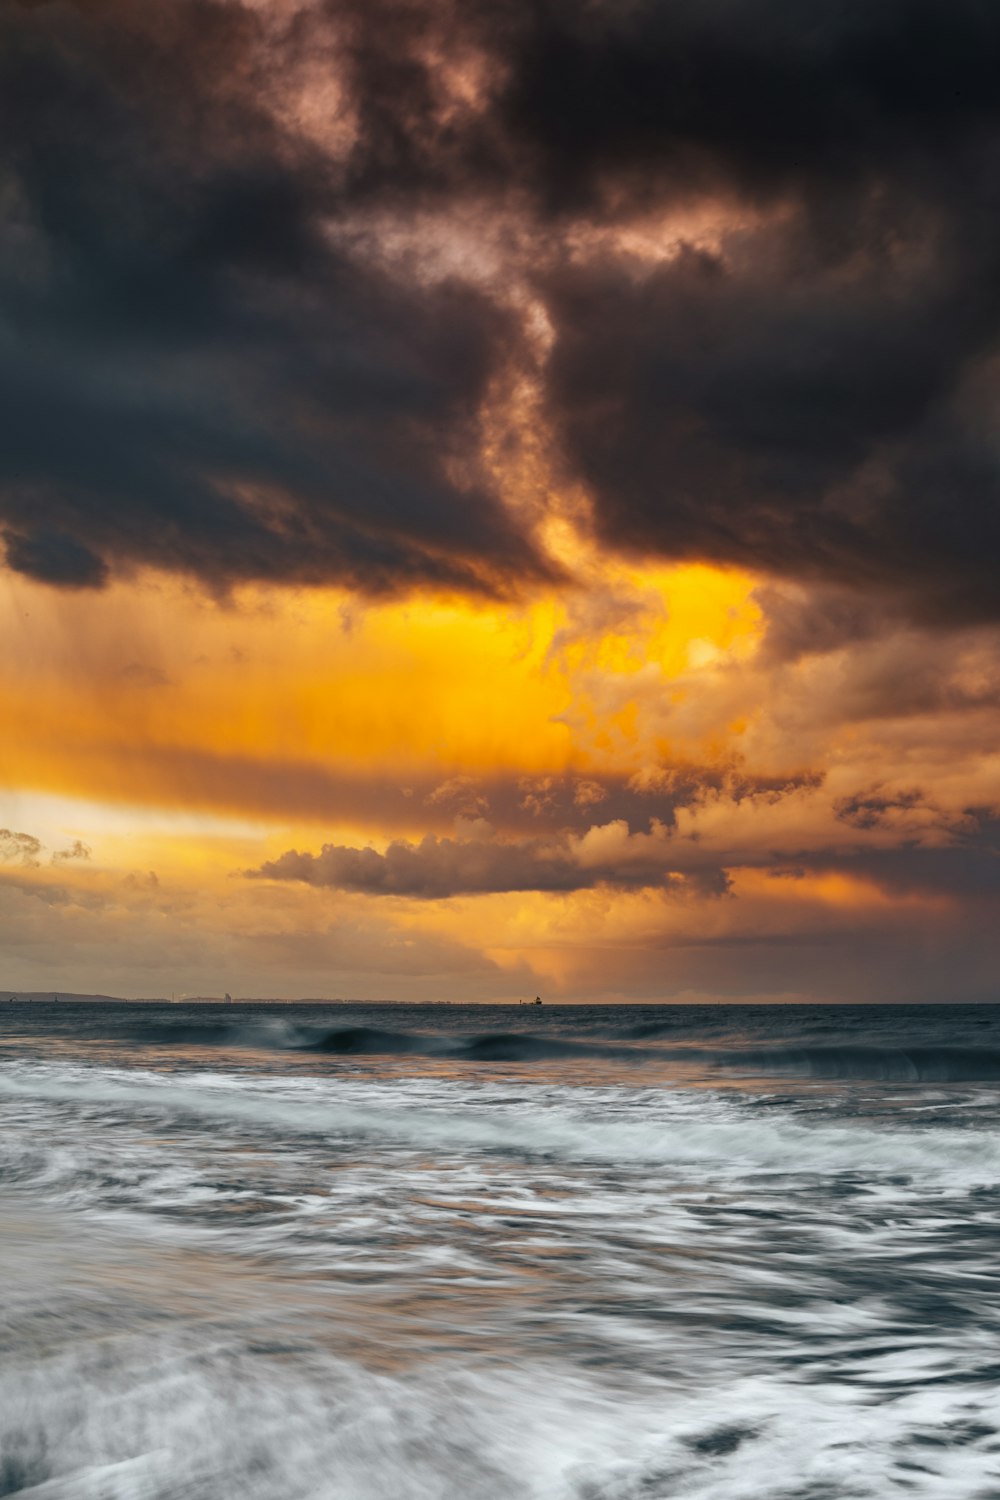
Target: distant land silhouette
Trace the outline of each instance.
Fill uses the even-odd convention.
[[[227,1004],[292,1005],[333,1005],[337,1004],[406,1003],[390,1001],[373,1002],[368,999],[337,997],[272,997],[262,996],[232,997],[228,995],[118,996],[99,993],[81,993],[62,991],[30,991],[0,986],[0,1006],[13,1001],[17,1003],[90,1003],[168,1005],[223,1005]]]
[[[124,1003],[123,997],[112,996],[103,994],[84,994],[61,991],[31,991],[0,987],[0,1003],[6,1003],[12,1000],[19,1002],[67,1002],[100,1003],[105,1002]]]

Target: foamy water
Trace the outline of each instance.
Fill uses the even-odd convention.
[[[6,1007],[0,1057],[0,1168],[5,1226],[0,1248],[0,1495],[378,1500],[657,1500],[675,1495],[727,1500],[908,1496],[976,1500],[1000,1493],[1000,1287],[996,1269],[1000,1199],[1000,1017],[992,1008],[851,1010],[382,1007]]]

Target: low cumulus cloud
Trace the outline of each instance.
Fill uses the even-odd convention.
[[[946,806],[915,786],[879,784],[843,795],[820,780],[769,787],[729,780],[705,787],[676,808],[669,824],[651,815],[637,828],[622,816],[575,831],[570,828],[518,835],[500,833],[484,819],[456,819],[454,836],[429,833],[420,839],[394,838],[383,850],[328,843],[317,853],[293,849],[244,873],[249,879],[293,882],[367,895],[435,901],[452,897],[517,892],[573,893],[605,888],[621,892],[658,889],[671,895],[710,898],[732,893],[734,875],[740,871],[790,879],[845,877],[858,891],[866,885],[884,892],[887,899],[921,898],[995,901],[1000,873],[997,814],[988,807]]]
[[[36,837],[27,833],[4,828],[0,830],[0,861],[7,863],[18,863],[24,865],[33,865],[38,863],[38,859],[43,847],[41,841]]]
[[[583,836],[564,835],[553,839],[500,839],[484,824],[473,838],[450,838],[429,834],[420,841],[393,840],[384,852],[329,843],[317,854],[292,850],[246,874],[249,878],[298,881],[317,886],[368,894],[433,900],[456,896],[521,891],[572,892],[604,885],[625,889],[659,886],[676,891],[719,896],[728,889],[728,877],[723,869],[706,866],[681,871],[671,868],[668,829],[656,823],[650,833],[631,833],[624,820],[591,827]]]
[[[39,838],[29,833],[2,828],[0,832],[0,863],[18,865],[26,867],[38,867],[46,847]],[[75,861],[90,861],[93,849],[79,837],[66,847],[52,852],[49,861],[53,866]]]
[[[61,864],[73,861],[89,861],[92,856],[92,848],[82,840],[76,838],[69,847],[53,852],[51,859],[51,864]]]

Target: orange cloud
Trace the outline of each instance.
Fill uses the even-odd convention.
[[[68,596],[12,581],[0,602],[5,639],[13,645],[0,668],[4,699],[19,732],[1,751],[8,781],[40,790],[140,802],[233,806],[244,791],[249,808],[258,805],[252,783],[285,766],[289,811],[300,811],[299,778],[356,777],[510,773],[516,775],[634,769],[646,749],[638,744],[639,703],[653,673],[662,684],[698,651],[724,653],[753,632],[752,580],[701,567],[649,573],[621,571],[584,597],[545,598],[515,608],[438,597],[362,605],[342,593],[247,594],[229,607],[164,580]],[[618,707],[606,715],[593,685],[615,682]]]

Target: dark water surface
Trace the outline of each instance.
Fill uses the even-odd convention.
[[[1000,1015],[998,1007],[694,1007],[112,1006],[15,1004],[0,1010],[0,1494],[102,1500],[654,1500],[824,1500],[902,1496],[976,1500],[1000,1497]]]

